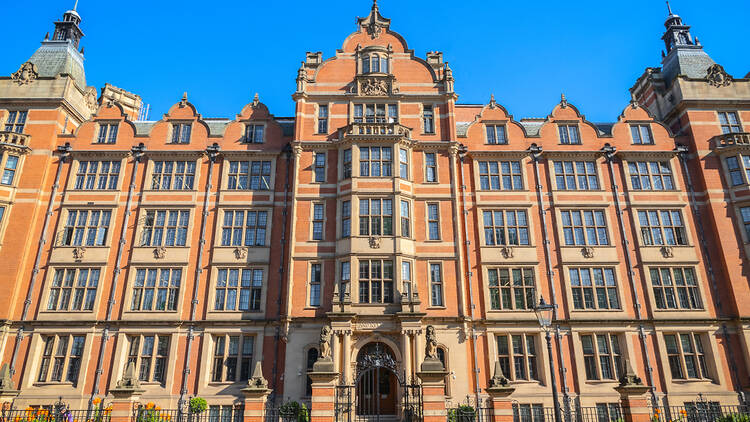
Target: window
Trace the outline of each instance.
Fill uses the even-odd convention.
[[[6,207],[4,206],[0,206],[0,223],[1,225],[6,209]]]
[[[506,129],[504,125],[486,125],[486,129],[487,141],[488,144],[507,144]]]
[[[739,160],[737,156],[731,156],[726,158],[726,163],[729,173],[730,179],[732,186],[736,186],[744,184],[746,182],[743,178],[743,168],[746,173],[749,180],[750,178],[750,156],[744,155],[740,155],[742,162],[742,167],[740,164]]]
[[[408,151],[405,149],[399,149],[399,173],[400,177],[404,179],[408,179],[408,171],[409,167],[408,160]]]
[[[192,127],[191,123],[174,123],[172,126],[172,143],[179,144],[186,144],[190,142],[191,132]]]
[[[117,135],[118,131],[118,123],[100,123],[99,126],[99,130],[96,143],[103,143],[112,144],[116,142]]]
[[[252,372],[252,365],[254,350],[254,345],[255,337],[247,335],[214,335],[214,352],[211,382],[226,382],[245,381],[249,380]]]
[[[436,203],[428,203],[427,206],[428,232],[428,240],[440,240],[440,232],[439,205]]]
[[[638,211],[639,222],[644,245],[687,245],[687,238],[680,211],[674,210],[650,210],[646,211]]]
[[[397,106],[394,104],[354,104],[354,123],[394,123],[398,121],[398,117]],[[391,128],[382,127],[380,134],[393,133]],[[358,134],[378,134],[377,132],[373,133],[368,131],[372,129],[362,128],[367,132],[361,132]]]
[[[513,403],[513,422],[545,422],[545,411],[542,404],[523,404]]]
[[[562,190],[595,190],[599,189],[598,179],[596,171],[596,165],[594,161],[555,161],[554,166],[556,177],[556,181],[557,189]]]
[[[723,134],[730,133],[736,133],[743,132],[742,126],[739,120],[738,116],[736,112],[718,112],[719,120],[721,128]]]
[[[698,285],[694,270],[688,267],[658,267],[649,270],[654,293],[655,302],[657,309],[701,309],[703,308]]]
[[[318,119],[317,134],[328,134],[328,105],[318,105]]]
[[[430,278],[431,306],[441,307],[444,306],[443,297],[443,290],[442,269],[440,263],[430,263]]]
[[[323,240],[324,214],[324,205],[321,203],[314,203],[313,206],[312,240]]]
[[[80,190],[112,190],[117,189],[117,185],[121,163],[118,161],[80,161],[76,178],[75,189]]]
[[[141,243],[141,246],[185,246],[190,212],[187,210],[147,210],[144,225]]]
[[[319,353],[317,349],[312,347],[306,352],[306,363],[307,361],[306,368],[308,373],[312,371],[315,363],[318,359]],[[308,374],[306,377],[306,382],[305,397],[312,397],[312,379]]]
[[[257,311],[261,310],[261,306],[263,279],[264,274],[262,269],[242,268],[224,268],[218,270],[216,293],[214,310],[219,311]]]
[[[325,182],[326,176],[325,172],[326,168],[326,154],[323,152],[319,152],[314,154],[314,162],[313,166],[314,178],[314,182],[321,183]]]
[[[39,374],[37,381],[42,383],[47,382],[53,383],[68,382],[76,385],[78,380],[85,341],[84,335],[50,335],[48,336],[42,336],[43,348]]]
[[[674,190],[672,173],[668,162],[661,162],[653,161],[651,162],[628,162],[628,166],[630,174],[631,184],[633,189],[642,190]]]
[[[321,263],[315,263],[311,265],[310,287],[309,296],[309,306],[316,307],[320,306],[321,286]]]
[[[142,268],[136,270],[131,307],[131,311],[176,311],[178,299],[181,281],[182,270],[178,268]]]
[[[411,265],[411,261],[402,261],[402,277],[403,293],[407,294],[408,299],[412,297],[412,286]]]
[[[208,421],[213,422],[242,422],[244,409],[242,406],[232,405],[208,405]]]
[[[492,268],[488,270],[488,276],[491,310],[520,310],[533,309],[536,303],[534,274],[532,268]]]
[[[5,125],[5,131],[9,132],[22,133],[23,132],[27,117],[27,111],[10,111],[6,120]]]
[[[193,190],[195,177],[196,165],[195,161],[154,161],[154,168],[152,176],[152,184],[151,188],[154,190]]]
[[[14,155],[7,155],[7,156],[3,173],[0,183],[4,185],[12,185],[18,165],[19,157]]]
[[[650,129],[650,125],[646,124],[631,124],[630,126],[632,139],[634,144],[653,144],[654,142],[652,134]]]
[[[750,207],[740,207],[740,212],[745,231],[747,238],[746,242],[750,242]],[[0,222],[2,219],[2,212],[0,212]]]
[[[247,124],[245,127],[245,132],[244,143],[264,143],[264,138],[265,126],[261,124]]]
[[[166,373],[169,355],[169,351],[170,335],[135,335],[133,336],[128,336],[129,343],[128,360],[126,366],[132,362],[138,371],[138,377],[139,381],[144,382],[165,383]]]
[[[351,178],[352,174],[352,149],[347,149],[343,151],[343,179],[347,179]]]
[[[425,166],[426,172],[425,177],[425,181],[431,183],[437,182],[437,174],[436,157],[436,153],[425,153]]]
[[[558,125],[560,140],[560,144],[581,144],[579,129],[577,125]]]
[[[392,176],[392,151],[391,147],[360,147],[360,176],[365,177],[388,177]]]
[[[563,225],[563,230],[565,245],[588,245],[592,246],[609,244],[604,212],[603,210],[568,210],[560,212]]]
[[[360,199],[359,221],[360,223],[360,235],[384,235],[389,236],[393,235],[393,220],[392,199]]]
[[[340,269],[341,283],[339,292],[342,302],[345,294],[350,292],[349,288],[350,280],[351,280],[350,273],[350,261],[342,261],[341,264]]]
[[[405,200],[401,200],[401,209],[400,207],[401,213],[401,237],[410,237],[410,217],[409,202]]]
[[[67,220],[62,234],[61,245],[66,246],[104,246],[107,239],[108,230],[110,226],[111,210],[69,210]]]
[[[435,133],[434,116],[433,105],[423,105],[423,121],[424,133],[431,134]]]
[[[384,73],[388,73],[388,58],[384,56],[372,55],[374,56],[365,55],[362,59],[362,73],[375,73],[379,72]]]
[[[233,190],[270,190],[271,166],[271,161],[230,161],[228,180],[228,189]]]
[[[620,420],[624,420],[622,411],[619,403],[596,403],[597,418],[597,422],[614,422]]]
[[[529,231],[526,211],[522,210],[489,210],[483,212],[483,220],[485,235],[485,242],[487,246],[502,245],[529,245]]]
[[[706,362],[705,352],[700,334],[688,333],[681,333],[677,334],[665,334],[664,337],[670,369],[671,375],[673,379],[699,379],[710,378]]]
[[[65,269],[56,269],[52,282],[49,295],[47,310],[54,311],[89,311],[93,310],[98,285],[101,271],[97,268],[67,268]]]
[[[523,187],[520,161],[504,161],[500,162],[494,161],[479,161],[480,187],[483,190],[500,190],[502,181],[502,190],[522,190]]]
[[[267,221],[268,211],[239,210],[225,210],[222,231],[221,246],[265,246]]]
[[[393,262],[388,260],[381,260],[377,259],[369,260],[359,260],[359,303],[393,303]]]
[[[351,201],[342,201],[341,225],[342,233],[342,237],[349,237],[351,233]]]
[[[616,286],[614,268],[570,268],[569,272],[574,308],[578,310],[589,309],[598,309],[602,310],[611,309],[620,309]]]
[[[590,335],[582,335],[581,340],[584,358],[584,363],[587,380],[616,380],[620,378],[621,372],[621,354],[619,340],[617,336],[612,334],[592,334]]]
[[[519,334],[507,335],[503,334],[496,337],[498,353],[498,359],[506,377],[513,381],[520,380],[538,380],[535,346],[535,340],[532,334]]]

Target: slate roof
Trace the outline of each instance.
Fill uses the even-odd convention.
[[[682,47],[673,49],[670,53],[664,60],[661,72],[667,86],[670,86],[674,78],[678,75],[684,75],[690,78],[701,79],[707,77],[707,69],[715,63],[702,48],[691,48]]]
[[[521,119],[520,123],[524,128],[526,132],[527,136],[538,136],[540,130],[542,126],[546,121],[542,119]]]
[[[72,76],[79,88],[86,89],[86,80],[84,66],[84,57],[73,46],[71,42],[67,41],[43,41],[41,46],[31,57],[29,61],[35,64],[41,77],[55,77],[60,74],[67,74]]]
[[[209,129],[209,136],[223,136],[227,126],[230,122],[230,119],[222,119],[216,118],[218,119],[204,119],[205,122]]]
[[[456,122],[456,128],[457,136],[465,137],[467,134],[468,128],[471,124],[473,122]]]
[[[135,121],[134,124],[136,128],[136,135],[148,135],[153,127],[157,122],[155,121]]]

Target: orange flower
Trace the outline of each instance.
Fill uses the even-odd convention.
[[[155,406],[156,405],[152,402],[148,402],[146,405],[146,409],[153,409]]]
[[[99,405],[97,404],[101,403],[101,398],[97,397],[95,398],[94,398],[92,402],[95,405]]]
[[[656,415],[660,414],[660,408],[659,410],[658,408],[654,410],[654,412]]]
[[[160,409],[161,411],[161,407],[159,406],[155,406],[155,410],[159,411]]]
[[[108,405],[104,410],[110,412],[112,409],[112,405]]]
[[[680,414],[684,417],[686,416],[686,412],[683,408],[683,410],[680,410]]]

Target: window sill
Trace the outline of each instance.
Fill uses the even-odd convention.
[[[312,310],[317,310],[321,308],[320,306],[312,306],[308,305],[303,308],[303,310],[311,311]]]
[[[440,183],[437,181],[426,181],[422,182],[422,184],[438,185]]]
[[[442,239],[427,239],[423,241],[426,243],[441,243],[442,241]]]
[[[210,314],[260,314],[264,313],[264,310],[251,310],[247,311],[241,310],[211,310],[207,312]]]
[[[527,248],[532,249],[536,248],[536,245],[491,245],[481,244],[480,247],[489,248],[507,248],[505,247],[514,248]]]
[[[95,249],[107,249],[111,247],[112,246],[106,245],[57,245],[52,247],[57,248],[68,248],[73,249],[78,248]]]
[[[506,146],[510,144],[507,142],[497,143],[492,143],[486,142],[485,145],[499,145]]]
[[[390,302],[388,303],[352,303],[352,306],[363,307],[373,307],[371,308],[379,307],[396,306],[396,305],[400,306],[401,304],[402,303]]]
[[[543,385],[537,380],[513,380],[509,383],[516,385],[525,385],[523,384],[530,385]]]
[[[143,192],[149,193],[156,192],[189,192],[194,193],[198,191],[197,189],[143,189]]]
[[[603,379],[605,380],[586,380],[585,382],[586,384],[595,385],[610,385],[619,384],[619,381],[617,380]]]
[[[425,308],[428,310],[445,310],[448,308],[445,306],[429,306]]]
[[[71,382],[57,382],[51,381],[49,382],[37,382],[33,383],[33,386],[38,387],[56,386],[59,387],[75,387],[75,384]]]
[[[485,312],[487,312],[491,314],[495,313],[500,314],[507,314],[512,313],[523,314],[527,313],[535,317],[534,310],[532,309],[490,309]]]
[[[140,315],[167,314],[174,314],[174,315],[178,314],[178,310],[128,310],[124,311],[125,314],[136,315]]]
[[[216,381],[211,381],[206,384],[210,387],[216,387],[231,386],[237,384],[242,384],[247,382],[245,381],[222,381],[218,382]]]
[[[606,308],[608,309],[575,309],[571,310],[571,312],[580,313],[593,313],[612,312],[618,312],[616,313],[624,312],[624,310],[620,308],[621,309],[610,309]]]
[[[75,310],[49,310],[47,309],[38,311],[42,314],[47,314],[51,315],[53,314],[57,315],[62,314],[71,315],[69,314],[75,315],[79,315],[90,314],[94,312],[94,310],[79,310],[81,311]]]
[[[709,384],[713,383],[713,380],[709,378],[691,379],[674,379],[673,377],[672,382],[678,384]]]
[[[691,249],[695,247],[695,246],[691,244],[679,245],[655,245],[651,244],[649,245],[639,244],[638,246],[641,248],[651,248],[658,249],[664,247],[674,248],[679,249]]]
[[[654,307],[653,312],[664,313],[673,313],[680,312],[678,313],[691,312],[702,313],[707,311],[705,308],[693,309],[678,308],[676,309],[670,308],[666,309],[662,309],[656,308],[655,304]]]

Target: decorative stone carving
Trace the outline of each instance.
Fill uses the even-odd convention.
[[[6,392],[15,391],[12,379],[9,365],[5,362],[0,369],[0,392]]]
[[[73,258],[77,261],[81,261],[84,257],[86,252],[86,248],[84,247],[75,247],[72,252]]]
[[[706,77],[708,84],[717,87],[722,87],[731,85],[733,77],[727,73],[721,65],[717,64],[712,64],[707,70],[707,75]]]
[[[594,258],[594,250],[592,247],[586,246],[580,249],[583,257],[589,259]]]
[[[360,86],[360,94],[367,96],[385,96],[389,95],[390,87],[390,83],[383,79],[372,78],[368,78],[361,81]]]
[[[116,390],[128,390],[133,391],[140,390],[140,381],[136,375],[135,366],[135,362],[129,362],[124,373],[122,378],[117,382],[116,386]]]
[[[96,89],[91,87],[91,89],[86,90],[85,99],[86,103],[89,109],[92,113],[96,113],[98,106]]]
[[[186,107],[188,100],[187,92],[184,92],[184,93],[181,100],[179,104],[179,107],[182,108]]]
[[[509,381],[504,375],[499,360],[496,360],[494,368],[494,372],[493,376],[489,381],[489,388],[500,388],[509,386]]]
[[[568,104],[566,97],[564,93],[562,93],[561,96],[561,100],[560,104],[562,108],[565,108],[569,105]]]
[[[673,248],[674,247],[668,246],[662,246],[660,249],[661,252],[664,258],[672,258],[674,257]]]
[[[383,18],[379,13],[378,9],[377,0],[374,0],[371,12],[366,18],[358,18],[358,23],[367,33],[373,40],[379,37],[384,29],[388,30],[390,23],[390,19]]]
[[[434,327],[431,325],[426,327],[426,332],[425,336],[426,340],[425,353],[426,358],[430,358],[437,359],[437,341]]]
[[[639,385],[637,386],[643,385],[641,378],[637,376],[631,364],[629,359],[624,359],[625,372],[623,374],[620,379],[620,386],[631,386]]]
[[[259,95],[258,93],[255,93],[252,104],[252,108],[255,109],[256,109],[260,106]]]
[[[381,246],[381,238],[379,237],[374,237],[374,236],[369,238],[369,244],[370,248],[375,249],[379,249]]]
[[[38,79],[39,75],[36,65],[28,61],[20,66],[19,70],[11,75],[12,80],[20,85],[24,85],[29,84],[33,82]]]
[[[247,258],[248,252],[248,248],[244,247],[235,247],[234,252],[235,258],[239,260],[243,260]]]
[[[163,259],[166,257],[166,253],[167,251],[165,247],[161,246],[162,247],[158,247],[153,250],[154,257],[157,259]]]
[[[508,259],[513,258],[514,256],[514,252],[512,247],[508,246],[503,246],[505,247],[500,248],[500,252],[503,258]]]
[[[321,330],[319,342],[319,351],[320,353],[319,358],[322,359],[331,358],[331,349],[330,344],[331,328],[326,325]]]
[[[251,377],[248,381],[248,385],[244,390],[268,390],[268,381],[264,377],[262,371],[262,365],[261,361],[257,361]]]
[[[489,107],[490,109],[494,109],[498,107],[498,105],[496,102],[494,94],[491,94],[490,102],[489,103]]]

